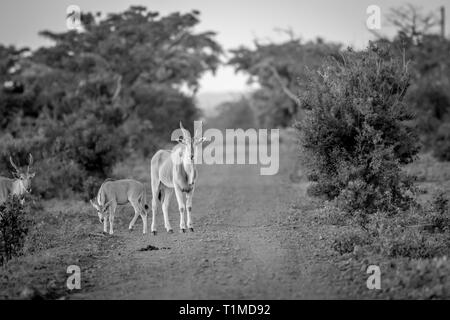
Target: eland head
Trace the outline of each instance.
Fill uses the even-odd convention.
[[[18,188],[17,193],[20,195],[31,192],[31,181],[33,177],[34,179],[35,173],[30,171],[30,167],[32,166],[33,162],[33,158],[31,154],[29,154],[28,161],[28,163],[26,171],[20,170],[16,164],[14,162],[11,156],[9,157],[11,165],[14,169],[12,173],[16,180],[18,185]]]
[[[181,146],[181,152],[178,154],[179,158],[177,162],[181,162],[187,175],[189,185],[193,185],[195,181],[195,161],[198,151],[199,145],[205,141],[205,137],[200,136],[198,129],[196,131],[193,138],[191,136],[188,130],[184,128],[180,120],[180,128],[183,135],[177,140]]]
[[[100,223],[103,223],[108,209],[110,204],[113,202],[111,201],[103,205],[97,204],[95,200],[90,200],[91,205],[96,209]]]

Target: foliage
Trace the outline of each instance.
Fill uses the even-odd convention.
[[[428,206],[431,207],[427,210],[426,215],[427,222],[429,223],[431,229],[434,231],[446,232],[450,230],[450,211],[449,200],[445,193],[446,192],[441,191],[434,194],[431,204]]]
[[[295,97],[297,92],[306,90],[308,68],[314,70],[320,66],[324,58],[339,54],[340,44],[327,43],[320,39],[303,43],[297,38],[290,34],[290,39],[284,42],[263,44],[255,40],[255,48],[240,47],[231,51],[233,56],[228,63],[236,68],[236,72],[243,71],[249,74],[249,82],[257,81],[260,87],[252,96],[252,102],[254,104],[259,127],[287,127],[303,112],[299,108]]]
[[[28,231],[30,222],[24,209],[18,197],[10,197],[7,201],[0,205],[0,265],[2,265],[15,256],[21,253],[24,243],[26,235]]]
[[[441,254],[446,252],[448,241],[444,241],[439,237],[434,237],[422,232],[416,227],[409,227],[401,228],[397,226],[389,226],[387,224],[379,235],[378,242],[375,244],[384,256],[391,257],[425,258],[430,258],[441,255]]]
[[[450,54],[450,40],[441,36],[438,32],[438,19],[434,13],[424,13],[421,9],[411,5],[405,5],[397,8],[393,8],[387,19],[397,28],[397,35],[392,39],[380,36],[379,43],[389,43],[396,51],[398,55],[402,55],[408,63],[408,70],[411,76],[411,85],[404,100],[416,114],[415,124],[418,129],[423,147],[434,150],[439,156],[441,160],[446,160],[446,144],[440,127],[450,122]]]
[[[422,259],[404,260],[397,263],[392,263],[393,272],[385,272],[383,279],[384,286],[389,289],[389,296],[398,298],[399,293],[406,293],[405,298],[412,299],[448,299],[450,296],[450,262],[446,256],[429,259]]]
[[[215,116],[208,120],[208,126],[215,128],[225,129],[230,128],[240,128],[245,130],[251,128],[255,128],[255,118],[253,108],[252,110],[250,99],[244,97],[240,97],[242,98],[232,101],[230,101],[219,104],[216,108],[217,113]]]
[[[370,239],[366,234],[362,232],[353,231],[349,231],[341,234],[334,239],[332,246],[332,248],[340,254],[350,253],[354,252],[356,246],[360,247],[366,245],[370,243]]]
[[[304,105],[309,109],[302,121],[295,124],[300,134],[301,145],[308,170],[308,176],[315,181],[315,192],[330,199],[337,199],[339,206],[349,212],[359,212],[372,213],[378,210],[387,211],[395,211],[408,205],[411,199],[408,192],[412,187],[412,179],[402,172],[401,165],[412,162],[419,149],[414,131],[406,122],[412,118],[403,99],[410,80],[403,65],[393,56],[389,48],[378,47],[372,44],[366,51],[360,52],[347,51],[341,60],[333,60],[324,66],[318,74],[311,74],[309,89],[302,98]]]
[[[435,140],[434,143],[434,154],[437,158],[438,159],[442,161],[450,161],[450,121],[444,123],[440,125],[436,134]]]
[[[193,97],[198,88],[201,75],[207,71],[215,71],[220,61],[221,47],[214,39],[215,33],[208,31],[200,33],[194,32],[194,28],[199,22],[199,12],[177,13],[163,16],[139,6],[133,6],[123,12],[109,14],[103,17],[90,13],[82,13],[83,31],[52,32],[42,30],[41,35],[52,41],[53,45],[39,48],[31,53],[27,50],[0,46],[0,67],[2,84],[13,80],[24,85],[23,93],[0,92],[0,151],[2,160],[8,159],[10,154],[20,157],[31,152],[35,158],[36,179],[40,194],[46,197],[59,196],[81,191],[84,182],[90,175],[103,179],[110,175],[115,164],[130,154],[147,155],[161,145],[161,141],[169,141],[168,133],[178,126],[180,120],[189,123],[199,116]],[[10,171],[4,160],[0,167],[1,173]]]
[[[103,182],[103,180],[96,177],[90,176],[84,181],[83,182],[83,191],[84,191],[83,195],[83,199],[87,202],[92,199],[94,199],[97,195],[99,189]]]

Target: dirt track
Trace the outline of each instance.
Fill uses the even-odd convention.
[[[320,226],[312,222],[307,213],[313,204],[304,195],[304,184],[293,185],[287,178],[292,169],[294,154],[282,150],[280,172],[274,176],[260,176],[258,166],[244,165],[199,165],[199,178],[194,198],[193,215],[195,232],[167,234],[164,229],[161,210],[158,215],[158,236],[142,236],[140,220],[133,232],[127,232],[127,225],[132,216],[130,207],[119,210],[115,230],[119,246],[93,270],[89,270],[89,276],[81,281],[89,283],[89,289],[70,295],[76,299],[100,298],[105,299],[133,298],[140,299],[261,299],[338,298],[339,285],[333,282],[333,273],[338,272],[329,260],[329,245],[319,235]],[[174,198],[169,213],[173,228],[178,227],[179,217]],[[149,245],[160,250],[138,251]]]

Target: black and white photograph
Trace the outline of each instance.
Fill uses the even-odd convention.
[[[446,0],[312,0],[57,0],[32,1],[10,0],[0,2],[0,300],[166,300],[164,305],[149,301],[147,306],[166,311],[167,318],[268,318],[282,311],[275,300],[450,300],[450,2]]]

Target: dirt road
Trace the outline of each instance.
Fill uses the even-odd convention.
[[[121,209],[116,220],[115,236],[120,244],[81,281],[88,284],[89,289],[70,296],[76,299],[102,298],[107,299],[261,299],[338,298],[339,285],[332,282],[335,268],[328,260],[329,246],[319,234],[320,225],[314,224],[307,214],[313,203],[304,196],[304,184],[293,185],[287,178],[292,169],[294,154],[282,150],[282,156],[279,174],[272,176],[260,176],[258,166],[248,165],[199,165],[199,178],[194,198],[193,213],[195,233],[178,233],[179,217],[174,198],[170,208],[171,223],[176,232],[168,235],[164,230],[161,210],[158,215],[158,236],[142,236],[140,220],[133,232],[127,232],[127,226],[132,216],[130,207]],[[159,250],[139,251],[152,245]]]

